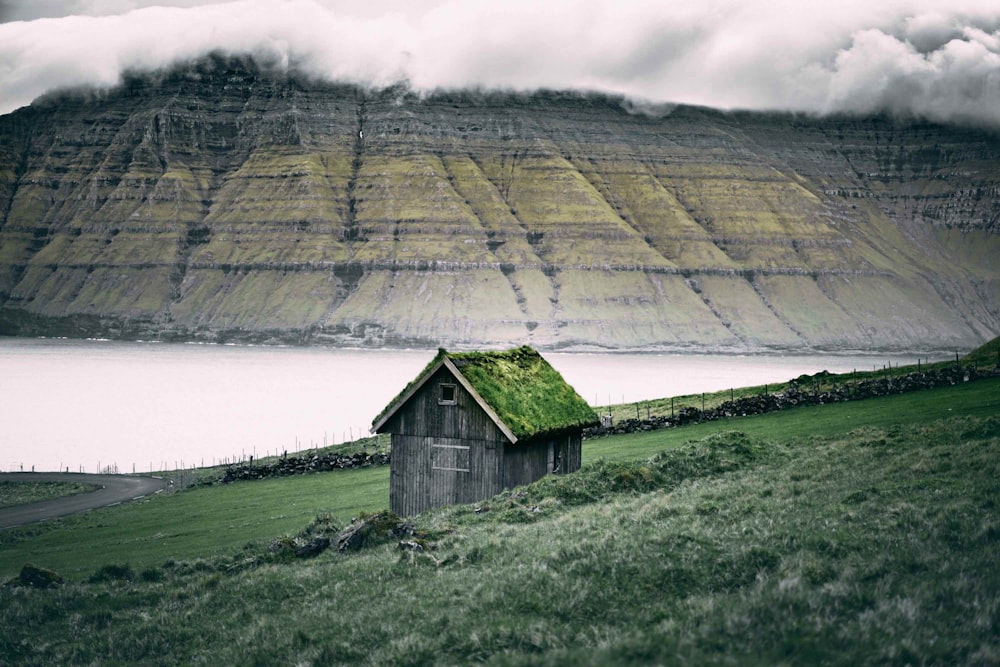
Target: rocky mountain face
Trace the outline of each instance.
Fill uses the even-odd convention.
[[[733,351],[814,349],[919,350],[969,348],[1000,333],[1000,135],[984,131],[874,118],[816,118],[775,114],[728,114],[681,106],[661,118],[630,112],[619,98],[556,93],[524,95],[458,92],[421,97],[400,89],[373,91],[262,71],[250,61],[212,58],[165,73],[130,77],[116,91],[55,95],[0,119],[0,334],[373,345],[511,346]]]

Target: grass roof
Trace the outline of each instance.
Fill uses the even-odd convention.
[[[590,426],[598,423],[599,419],[592,409],[548,362],[534,349],[524,346],[519,348],[501,352],[445,353],[484,400],[519,439],[532,437],[540,434]]]
[[[372,423],[377,424],[388,414],[398,408],[400,400],[437,368],[445,357],[451,361],[472,387],[519,440],[543,434],[590,426],[599,423],[597,415],[586,402],[538,352],[527,346],[500,352],[478,352],[450,353],[442,348],[421,373],[399,393]]]

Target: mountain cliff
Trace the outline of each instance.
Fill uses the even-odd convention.
[[[52,95],[0,119],[0,333],[178,340],[259,341],[359,345],[538,346],[731,351],[817,349],[920,350],[973,347],[1000,332],[1000,135],[986,131],[878,118],[816,118],[784,114],[726,113],[682,106],[659,118],[637,112],[620,98],[572,93],[517,94],[453,92],[420,97],[401,88],[375,91],[264,70],[249,60],[214,57],[160,74],[130,75],[118,89]]]

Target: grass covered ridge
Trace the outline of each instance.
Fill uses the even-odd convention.
[[[1000,368],[1000,336],[998,336],[968,354],[964,359],[967,363],[981,364],[985,365],[994,364]]]
[[[720,432],[642,460],[593,462],[576,474],[545,479],[477,506],[446,508],[421,515],[416,522],[437,544],[429,551],[401,551],[394,541],[347,555],[329,551],[310,561],[275,562],[237,573],[225,573],[238,554],[193,562],[167,563],[130,580],[106,576],[52,590],[2,589],[0,655],[17,664],[89,662],[270,664],[427,663],[557,664],[690,663],[989,664],[1000,660],[1000,571],[994,566],[1000,532],[995,485],[1000,471],[1000,418],[964,416],[922,424],[863,427],[847,433],[775,441],[738,432]],[[261,552],[264,544],[248,544],[244,552]]]

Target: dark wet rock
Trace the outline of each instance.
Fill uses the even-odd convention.
[[[21,570],[17,581],[20,585],[44,589],[55,587],[61,585],[64,581],[62,576],[52,570],[30,564],[25,564]]]
[[[272,463],[244,463],[227,468],[221,480],[222,483],[230,483],[235,481],[263,479],[267,478],[343,469],[385,465],[389,463],[389,454],[361,452],[354,454],[344,454],[334,452],[322,454],[309,454],[301,456],[285,456]]]
[[[336,536],[335,543],[338,551],[353,551],[367,546],[371,546],[409,535],[413,535],[414,531],[412,524],[403,520],[392,512],[386,511],[381,511],[374,514],[362,514]]]
[[[305,544],[299,547],[295,551],[296,558],[309,558],[317,556],[331,546],[331,539],[324,536],[319,536],[314,538]]]

